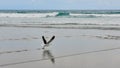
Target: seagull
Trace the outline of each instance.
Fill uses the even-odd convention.
[[[50,44],[55,38],[55,36],[51,36],[53,37],[47,42],[44,36],[42,36],[42,39],[45,45],[44,45],[42,49],[44,49],[44,48],[49,46],[49,42]]]

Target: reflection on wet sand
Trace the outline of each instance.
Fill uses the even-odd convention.
[[[52,63],[55,63],[55,59],[50,50],[45,50],[44,48],[43,53],[43,59],[47,58],[51,60]]]

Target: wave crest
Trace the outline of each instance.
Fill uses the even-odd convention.
[[[45,18],[50,17],[62,17],[75,18],[90,18],[103,17],[120,17],[120,14],[87,14],[77,13],[63,12],[52,12],[50,13],[0,13],[0,17],[41,17]]]

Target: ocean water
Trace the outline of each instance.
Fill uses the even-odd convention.
[[[85,29],[102,29],[119,30],[120,28],[120,10],[1,10],[0,13],[0,26],[15,27],[28,27],[45,28],[64,28]]]

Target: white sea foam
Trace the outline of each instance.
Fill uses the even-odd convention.
[[[80,17],[120,17],[120,14],[77,14],[72,13],[69,15],[73,16]]]
[[[0,17],[29,17],[27,18],[34,17],[73,17],[77,18],[75,17],[80,18],[88,18],[101,17],[120,17],[120,14],[83,14],[77,13],[79,14],[75,13],[70,13],[67,15],[61,14],[63,15],[56,16],[60,13],[58,12],[52,12],[50,13],[0,13]]]
[[[51,16],[51,17],[56,15],[57,13],[58,12],[54,12],[52,13],[0,13],[0,17],[44,17]]]

